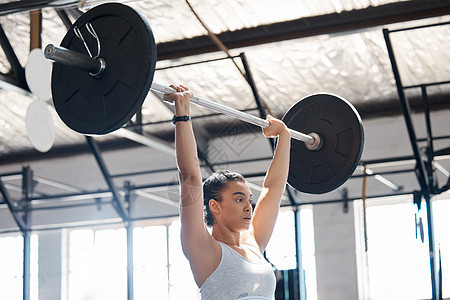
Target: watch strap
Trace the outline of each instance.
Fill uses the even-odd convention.
[[[174,115],[172,119],[172,122],[175,126],[176,122],[182,121],[183,122],[190,121],[191,119],[192,118],[188,115],[180,116],[176,116]]]

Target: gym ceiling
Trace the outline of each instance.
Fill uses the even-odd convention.
[[[156,42],[158,60],[153,80],[167,85],[172,83],[188,85],[196,95],[258,116],[268,113],[280,118],[297,101],[314,93],[324,92],[339,95],[353,104],[361,115],[365,134],[363,154],[353,176],[335,191],[319,195],[304,194],[287,187],[283,205],[341,201],[409,194],[432,196],[444,193],[448,188],[450,164],[450,64],[450,1],[424,1],[299,1],[207,1],[201,0],[151,1],[124,1],[119,2],[134,8],[149,22]],[[98,217],[93,211],[103,208],[104,220],[132,218],[136,220],[177,215],[177,176],[173,145],[172,108],[160,100],[160,96],[150,91],[139,113],[121,130],[105,135],[87,137],[68,128],[55,113],[51,99],[46,99],[53,120],[54,140],[50,151],[42,152],[35,149],[28,136],[26,126],[27,110],[32,101],[43,101],[30,91],[25,76],[30,49],[59,44],[70,26],[80,15],[105,1],[0,1],[0,171],[2,188],[1,209],[28,208],[38,215],[31,227],[37,229],[54,224],[67,225],[95,221]],[[260,128],[213,112],[204,108],[192,106],[192,115],[199,146],[200,162],[205,176],[213,170],[229,167],[246,175],[256,195],[272,153],[271,144],[261,134]],[[0,221],[3,228],[15,228],[21,210]],[[130,199],[134,199],[133,212],[126,212]],[[388,43],[392,46],[395,65],[388,51]],[[46,222],[39,220],[39,213],[47,218]],[[253,79],[253,86],[246,80],[250,75]],[[406,99],[407,108],[402,107],[402,98]]]

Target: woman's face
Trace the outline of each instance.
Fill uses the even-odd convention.
[[[252,208],[251,204],[253,197],[250,189],[247,183],[242,181],[231,181],[221,195],[222,201],[220,201],[221,208],[221,218],[225,225],[234,231],[238,231],[247,230],[250,225],[252,214]]]

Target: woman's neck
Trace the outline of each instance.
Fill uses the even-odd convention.
[[[235,246],[240,247],[241,241],[241,236],[240,232],[234,232],[228,229],[225,229],[218,226],[213,226],[212,233],[212,235],[216,240],[226,244],[230,246]]]

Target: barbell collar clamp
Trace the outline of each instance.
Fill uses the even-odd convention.
[[[94,77],[98,77],[97,78],[101,76],[105,70],[106,68],[106,61],[102,58],[96,58],[94,59],[99,60],[100,64],[100,68],[99,68],[97,73],[95,73],[89,72],[90,75]]]
[[[322,148],[323,144],[323,139],[319,134],[312,132],[308,134],[308,135],[312,137],[315,140],[311,143],[309,142],[305,142],[305,145],[308,150],[314,151],[318,151]]]
[[[106,70],[106,61],[102,58],[93,58],[87,55],[58,46],[54,46],[53,44],[50,44],[45,47],[44,52],[44,56],[48,59],[60,64],[72,67],[89,72],[89,74],[95,77],[100,77],[102,73]]]

